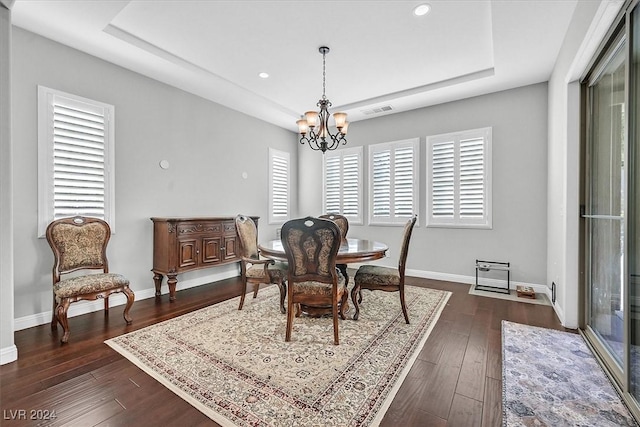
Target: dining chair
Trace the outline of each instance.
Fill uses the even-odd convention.
[[[358,268],[354,280],[355,284],[351,292],[351,298],[355,308],[354,320],[358,320],[359,314],[359,305],[362,301],[361,289],[378,290],[389,292],[399,292],[401,307],[406,323],[410,324],[405,299],[405,269],[410,240],[414,226],[417,220],[417,215],[414,215],[405,225],[399,261],[397,270],[396,268],[374,265],[364,265]]]
[[[46,238],[54,254],[53,277],[53,309],[51,327],[56,330],[59,322],[64,332],[61,340],[63,344],[68,342],[70,332],[67,315],[69,305],[75,301],[104,299],[105,317],[109,314],[109,296],[114,293],[124,293],[127,299],[123,315],[127,325],[131,324],[132,320],[129,313],[135,298],[134,292],[129,288],[129,280],[120,274],[110,273],[106,253],[107,245],[110,239],[111,233],[109,225],[101,219],[81,216],[57,219],[50,223],[46,230]],[[83,274],[61,280],[62,276],[73,272],[87,270],[101,270],[101,273]]]
[[[341,240],[346,240],[349,227],[348,219],[344,216],[339,214],[335,214],[331,213],[332,214],[328,214],[320,215],[319,218],[332,220],[337,224],[340,230]]]
[[[310,217],[286,221],[281,230],[281,239],[289,265],[287,280],[288,293],[287,320],[285,341],[290,341],[291,337],[294,313],[293,307],[297,305],[296,317],[300,316],[304,308],[331,308],[334,333],[334,344],[339,345],[338,316],[344,320],[344,310],[348,295],[344,279],[336,270],[336,262],[337,254],[341,244],[341,235],[339,227],[332,220]]]
[[[260,284],[277,284],[280,290],[280,310],[283,314],[286,312],[284,304],[286,293],[286,288],[285,284],[287,267],[286,263],[276,262],[271,259],[261,259],[257,245],[257,228],[253,219],[245,215],[238,215],[235,220],[237,233],[239,237],[241,258],[241,271],[242,291],[238,310],[242,310],[247,290],[247,283],[253,284],[253,298],[257,297]]]
[[[342,242],[346,242],[349,225],[348,219],[344,216],[339,214],[326,214],[319,216],[319,218],[332,220],[337,224],[340,229]],[[349,279],[347,269],[347,264],[337,264],[336,266],[341,272],[345,279],[345,285],[349,285],[348,284]]]

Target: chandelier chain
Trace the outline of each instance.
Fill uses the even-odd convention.
[[[326,99],[326,53],[323,52],[323,92],[322,99]]]

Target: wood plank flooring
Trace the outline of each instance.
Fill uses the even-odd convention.
[[[47,324],[14,333],[19,356],[17,361],[0,367],[0,424],[9,427],[40,425],[65,426],[209,426],[216,424],[103,343],[104,340],[240,295],[240,280],[234,278],[177,292],[177,302],[169,303],[167,294],[160,298],[136,301],[131,311],[134,323],[128,327],[122,318],[122,307],[112,308],[108,318],[100,311],[69,319],[71,334],[68,345],[60,346],[60,331],[55,335]],[[440,318],[382,421],[381,426],[473,426],[488,427],[501,425],[502,376],[501,371],[501,321],[505,320],[542,327],[564,330],[551,307],[477,296],[468,294],[469,285],[408,277],[407,284],[451,291],[452,295]],[[50,420],[42,419],[53,411],[57,418]]]

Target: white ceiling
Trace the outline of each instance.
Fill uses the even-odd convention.
[[[574,10],[577,0],[517,0],[335,1],[325,0],[272,1],[164,0],[160,1],[80,0],[17,0],[12,10],[12,18],[15,25],[124,67],[287,129],[296,130],[295,122],[304,111],[313,110],[322,93],[322,56],[317,49],[324,44],[332,49],[326,58],[326,94],[333,104],[331,112],[346,111],[350,122],[377,116],[370,112],[383,106],[391,106],[393,111],[376,114],[388,114],[548,80]],[[420,3],[429,3],[433,9],[427,16],[413,16],[412,9]],[[268,80],[257,77],[260,72],[270,73]]]

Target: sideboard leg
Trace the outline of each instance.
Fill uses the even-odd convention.
[[[163,279],[163,275],[158,273],[154,273],[153,280],[154,280],[155,288],[155,296],[160,298],[161,294],[161,286]]]
[[[167,274],[169,290],[170,298],[170,302],[174,302],[176,298],[175,293],[176,295],[177,275],[178,274],[173,274],[169,273],[171,274]]]

